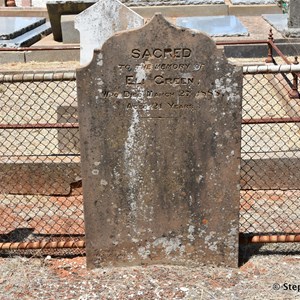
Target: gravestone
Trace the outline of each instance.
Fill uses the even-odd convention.
[[[241,113],[242,69],[230,64],[210,37],[202,33],[176,27],[157,14],[142,28],[118,33],[107,40],[101,50],[96,50],[92,62],[84,68],[77,70],[78,102],[81,158],[84,200],[87,263],[88,267],[122,266],[159,263],[189,265],[202,263],[227,265],[235,268],[238,263],[239,181]]]
[[[116,0],[107,1],[105,0],[99,0],[97,3],[87,9],[77,16],[75,18],[75,27],[80,33],[80,61],[81,65],[89,63],[93,56],[94,49],[101,48],[102,44],[113,34],[118,31],[139,27],[144,24],[144,19],[132,10],[128,8],[120,2]]]

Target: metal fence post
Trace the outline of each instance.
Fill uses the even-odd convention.
[[[270,29],[268,37],[268,51],[268,55],[265,61],[267,63],[273,63],[274,59],[273,58],[273,51],[271,43],[269,43],[271,41],[272,43],[274,39],[273,36],[272,29]]]
[[[292,73],[293,77],[293,80],[292,89],[289,93],[290,98],[295,99],[299,99],[300,97],[298,90],[298,77],[296,73]],[[297,55],[293,63],[294,65],[298,65],[299,64]]]

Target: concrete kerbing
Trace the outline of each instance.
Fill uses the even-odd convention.
[[[133,7],[130,8],[145,18],[150,18],[156,13],[160,12],[166,17],[182,17],[194,16],[225,15],[229,15],[228,9],[228,5],[224,4],[220,4],[216,5],[189,5],[167,6],[155,6]]]
[[[282,13],[282,10],[276,5],[233,5],[229,2],[225,2],[225,4],[195,5],[187,5],[165,6],[143,6],[129,7],[133,10],[145,18],[149,18],[153,16],[156,12],[161,12],[164,16],[169,17],[195,16],[220,15],[259,15],[269,13],[269,14],[278,13]],[[23,8],[17,7],[13,8],[1,7],[0,5],[0,16],[40,16],[45,17],[49,20],[48,12],[46,8],[42,8],[28,7]]]
[[[54,62],[75,61],[79,61],[80,55],[80,50],[72,49],[57,49],[49,51],[26,51],[22,52],[18,51],[0,52],[0,58],[1,60],[0,67],[1,69],[1,64],[14,63],[40,62]]]
[[[282,11],[280,7],[276,5],[229,5],[228,7],[229,15],[244,16],[259,16],[263,14],[277,14],[282,13]]]
[[[46,8],[32,8],[24,7],[26,8],[14,7],[15,8],[1,7],[0,5],[0,16],[14,16],[33,17],[43,17],[49,20],[49,18],[48,13]]]
[[[49,62],[60,61],[60,62],[73,60],[78,61],[80,60],[80,50],[54,50],[50,51],[29,51],[25,52],[25,62],[31,62],[35,61],[44,62]]]
[[[1,53],[0,51],[1,63],[1,64],[12,63],[25,63],[26,61],[24,52],[5,52]]]
[[[23,54],[15,52],[0,52],[1,63],[36,61],[49,62],[55,61],[70,60],[79,59],[79,50],[58,50],[54,51],[36,51],[29,54],[27,53]],[[213,5],[216,11],[216,15],[220,15],[221,11],[226,15],[230,14],[233,15],[241,16],[254,13],[259,15],[267,10],[272,13],[273,11],[281,13],[280,8],[275,5],[235,5],[234,9],[228,0],[225,5]],[[237,46],[224,46],[226,57],[243,57],[247,58],[254,57],[261,57],[266,56],[267,51],[265,45],[241,45]],[[171,7],[169,6],[161,7],[157,7],[158,9],[167,11],[164,14],[170,14],[171,10],[173,11],[173,17],[176,18],[175,12],[179,15],[192,16],[198,13],[196,12],[207,7],[212,9],[212,5],[208,6],[198,5],[179,5]],[[46,8],[39,9],[35,8],[4,8],[0,7],[0,15],[14,16],[27,15],[35,15],[42,14],[48,17]],[[275,36],[277,43],[280,43],[280,48],[287,55],[294,55],[293,46],[283,41],[279,42],[279,39],[283,37],[281,35],[276,37]],[[145,17],[148,15],[152,16],[152,14],[156,7],[132,7],[133,10]],[[38,45],[43,46],[48,45],[59,46],[61,45],[50,40],[51,36],[49,35],[48,37],[44,38],[42,43],[38,43]],[[249,30],[251,37],[252,38],[256,39],[255,34],[258,32],[254,30],[253,32]],[[293,40],[293,43],[297,43],[295,46],[300,50],[300,45],[297,40]],[[266,39],[267,37],[267,29],[263,29],[266,31]],[[217,13],[217,9],[220,9],[219,13]],[[168,12],[168,7],[170,11]],[[249,29],[247,25],[245,26]]]

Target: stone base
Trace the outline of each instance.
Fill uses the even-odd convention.
[[[68,195],[71,190],[70,184],[76,182],[81,179],[80,170],[80,164],[79,160],[72,162],[59,162],[48,160],[47,162],[43,161],[35,162],[35,163],[28,161],[21,161],[0,163],[0,174],[2,179],[0,183],[0,187],[1,193],[12,194],[28,194],[35,195],[33,194],[48,195]]]

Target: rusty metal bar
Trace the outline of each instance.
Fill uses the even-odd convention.
[[[268,42],[277,53],[287,64],[291,64],[291,63],[284,55],[279,48],[275,45],[273,40],[269,40]]]
[[[252,119],[244,119],[242,120],[242,124],[256,124],[273,123],[296,123],[300,122],[300,117],[291,117],[289,118],[270,118]]]
[[[298,90],[298,77],[300,77],[300,73],[292,73],[293,77],[292,90],[289,92],[290,98],[298,99],[300,98]],[[275,45],[273,40],[270,40],[269,43],[272,47],[277,53],[286,63],[290,65],[292,64],[290,60],[287,58],[285,56],[277,46]],[[298,62],[296,58],[295,59],[294,65],[298,66]]]
[[[293,89],[289,91],[289,94],[290,98],[295,99],[299,99],[298,84],[298,75],[296,73],[292,73],[293,79],[292,88]],[[298,58],[297,56],[296,56],[294,61],[293,64],[294,65],[299,65]]]
[[[61,128],[79,128],[79,123],[40,123],[38,124],[0,124],[0,129],[35,129],[39,128],[43,129],[46,128],[50,129]]]
[[[279,243],[279,242],[283,243],[300,242],[300,234],[282,234],[278,235],[274,234],[270,235],[249,235],[241,233],[240,232],[240,237],[239,239],[240,243]]]
[[[61,50],[80,50],[80,46],[50,46],[42,47],[32,46],[34,47],[29,47],[9,48],[0,48],[0,52],[9,52],[13,51],[17,52],[34,51],[40,51]],[[251,44],[266,44],[269,42],[266,40],[238,40],[234,41],[216,41],[216,45],[241,45],[246,44],[244,45]]]
[[[45,241],[31,242],[18,242],[10,243],[8,242],[4,243],[0,243],[0,250],[24,250],[47,249],[80,248],[85,248],[85,240],[79,240],[77,241],[55,241],[49,242]],[[289,234],[283,235],[285,234],[275,235],[277,234],[269,235],[248,235],[240,232],[239,238],[239,242],[243,244],[244,243],[291,243],[300,242],[300,234]]]
[[[45,241],[31,242],[18,242],[10,243],[8,242],[4,243],[0,243],[0,250],[18,250],[39,249],[53,249],[74,248],[85,248],[85,241],[83,240],[80,240],[76,241],[55,241],[49,242]]]
[[[274,61],[273,55],[273,51],[271,42],[273,42],[274,41],[273,36],[272,29],[270,29],[268,39],[268,55],[266,60],[264,61],[267,63],[273,63]]]
[[[266,44],[269,42],[266,40],[241,40],[237,41],[215,41],[216,45],[220,46],[225,45],[223,46],[230,45],[241,45],[258,44]]]
[[[39,124],[0,124],[0,129],[41,129],[72,128],[79,128],[79,123],[41,123]],[[251,119],[244,119],[242,120],[242,124],[255,124],[276,123],[299,123],[300,121],[300,117],[291,117],[289,118],[273,118]]]

